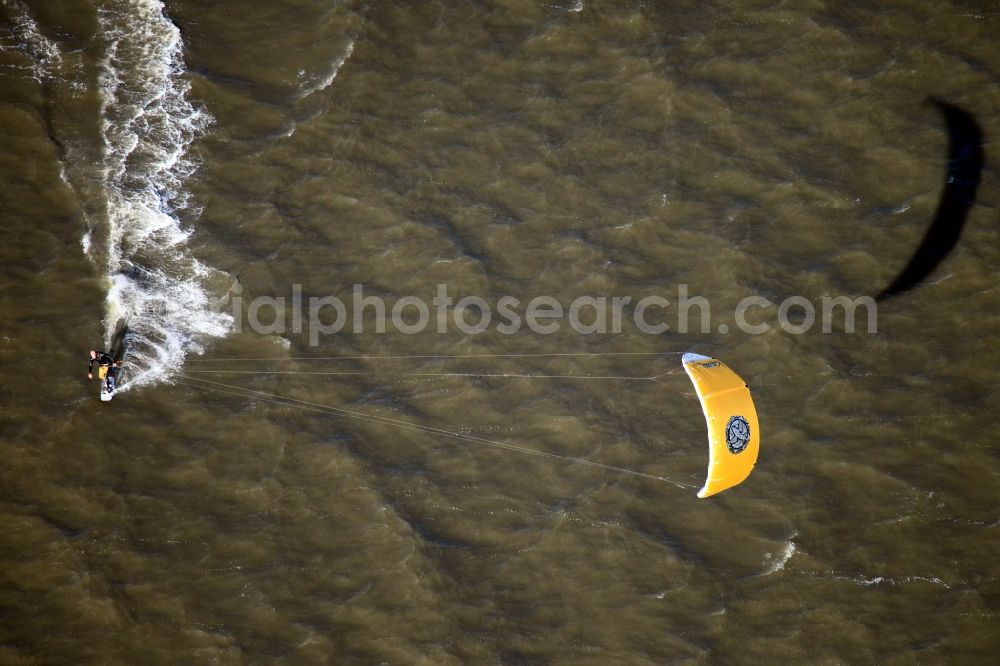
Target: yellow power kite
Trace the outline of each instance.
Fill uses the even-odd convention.
[[[719,360],[693,353],[685,353],[682,358],[683,366],[694,385],[706,418],[709,439],[710,453],[707,477],[704,486],[697,492],[700,498],[708,497],[739,484],[749,476],[758,458],[760,435],[759,423],[750,392],[742,378]]]

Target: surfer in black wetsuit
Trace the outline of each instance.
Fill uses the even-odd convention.
[[[88,367],[88,379],[93,379],[93,367],[95,363],[99,366],[99,377],[105,381],[108,392],[114,391],[115,385],[115,379],[119,364],[109,352],[90,350],[90,361]]]

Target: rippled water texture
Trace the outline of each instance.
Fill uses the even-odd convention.
[[[998,638],[998,458],[992,425],[998,407],[998,208],[996,162],[1000,12],[987,2],[493,2],[347,3],[313,0],[199,2],[0,0],[0,190],[5,241],[0,245],[0,663],[855,664],[990,663]],[[429,301],[444,283],[454,298],[549,295],[567,304],[579,296],[675,297],[680,283],[711,303],[710,332],[532,333],[338,333],[310,347],[308,331],[259,334],[231,318],[258,296],[350,296],[354,283],[389,301],[411,294]],[[946,182],[948,133],[930,95],[969,112],[983,129],[985,167],[960,240],[928,280],[878,306],[878,333],[781,329],[748,336],[731,325],[743,297],[873,296],[892,282],[923,239]],[[709,500],[671,484],[430,433],[428,427],[701,485],[706,463],[704,418],[683,374],[659,381],[466,376],[531,374],[648,377],[677,369],[677,352],[689,350],[722,358],[749,382],[761,420],[762,457],[748,482]],[[133,330],[129,389],[107,405],[84,379],[87,350],[106,344],[119,317]],[[446,355],[496,356],[305,361],[302,357]],[[310,403],[271,402],[274,394]]]

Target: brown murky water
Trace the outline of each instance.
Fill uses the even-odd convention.
[[[0,562],[0,663],[894,663],[990,663],[998,638],[998,456],[994,438],[1000,310],[996,151],[1000,14],[990,3],[849,3],[421,2],[167,2],[69,2],[0,0],[3,243],[0,247]],[[256,298],[337,296],[350,305],[354,284],[392,305],[403,297],[480,296],[488,305],[549,295],[565,307],[580,297],[631,297],[620,333],[519,332],[436,330],[436,314],[420,334],[377,333],[373,316],[310,342],[311,326],[259,333],[247,321]],[[846,332],[843,316],[797,335],[778,325],[776,304],[797,295],[820,310],[821,297],[875,295],[899,273],[924,235],[944,185],[949,134],[927,96],[943,98],[974,115],[984,131],[986,168],[961,241],[927,282],[878,306],[877,333]],[[749,381],[762,423],[762,458],[746,484],[703,501],[690,488],[398,426],[385,418],[700,485],[706,464],[704,420],[684,375],[668,375],[686,349],[719,356]],[[83,371],[88,350],[101,344],[121,316],[135,333],[121,395],[104,405]],[[708,332],[677,330],[679,285],[709,302]],[[645,334],[634,324],[636,302],[664,296],[672,306],[648,310],[672,328]],[[775,303],[748,316],[769,330],[748,335],[735,324],[736,305],[753,295]],[[398,356],[321,362],[307,357]]]

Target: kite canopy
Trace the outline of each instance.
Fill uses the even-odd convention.
[[[694,384],[706,418],[709,438],[710,454],[707,478],[704,485],[698,493],[699,498],[708,497],[739,484],[749,476],[758,458],[760,431],[756,411],[746,384],[739,376],[719,360],[693,353],[685,353],[682,358],[684,368]]]

